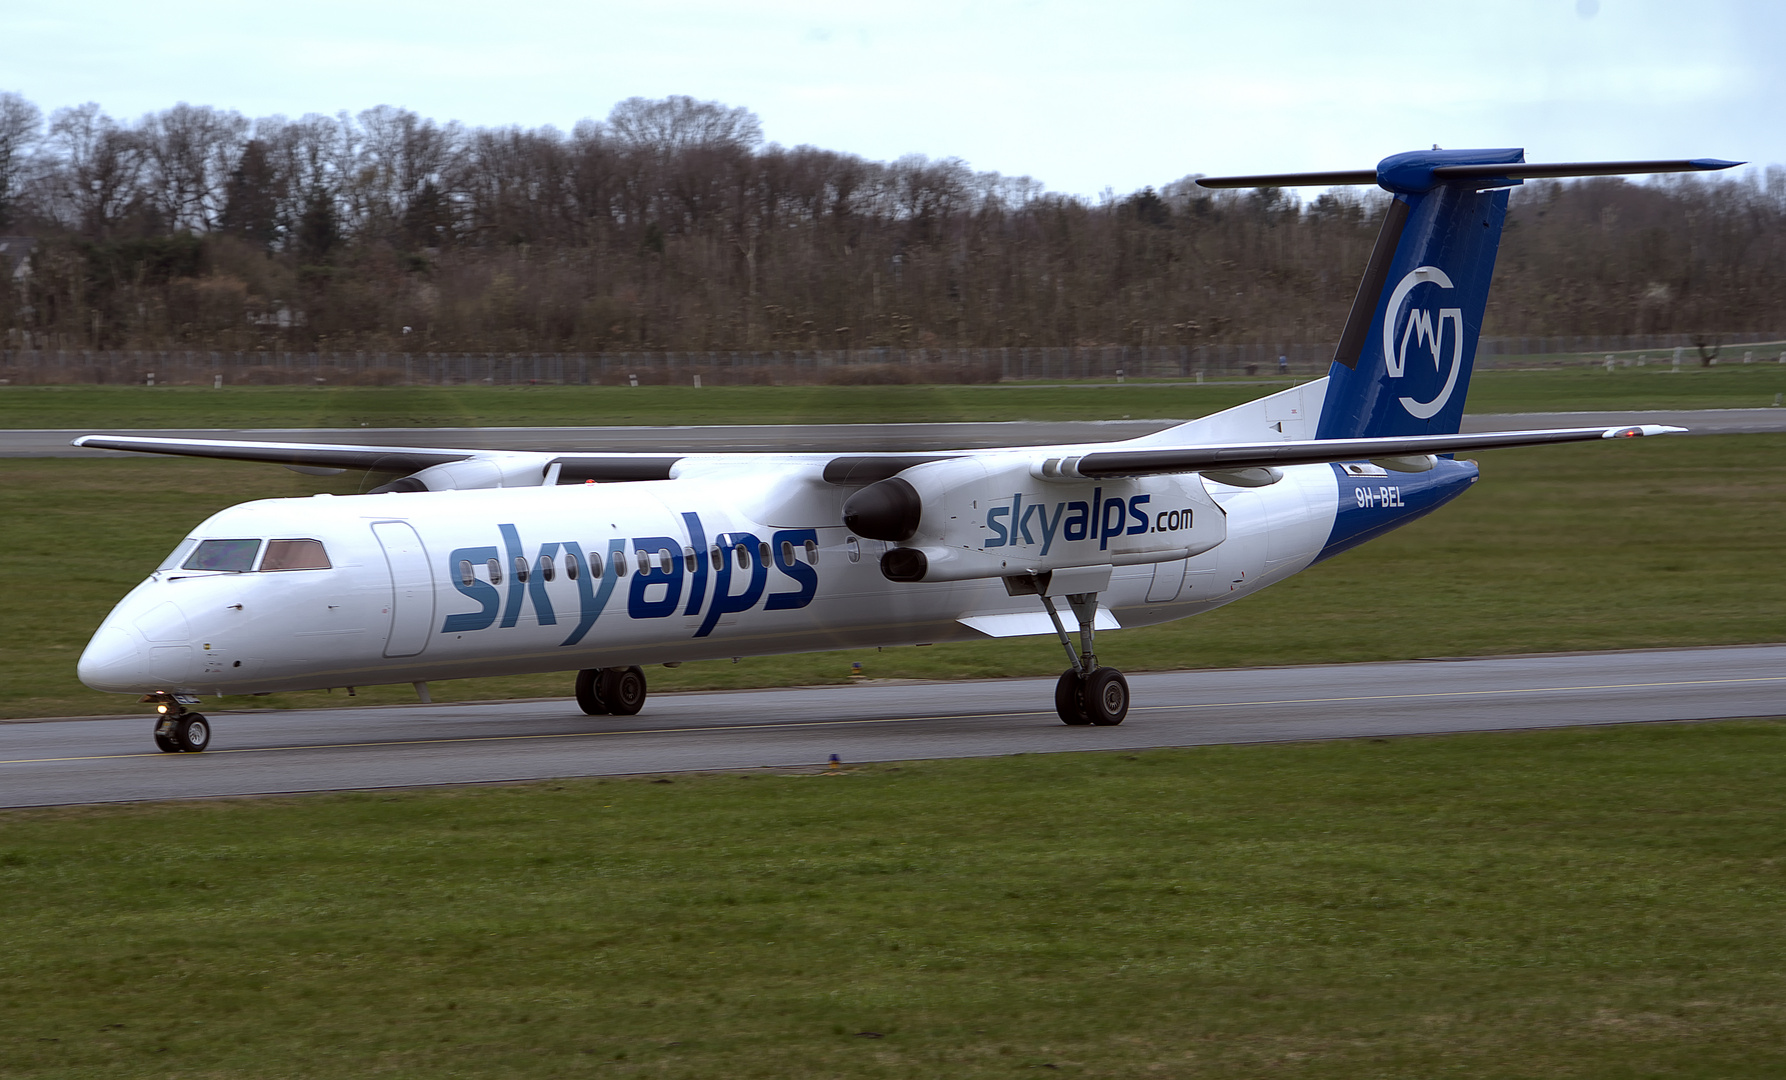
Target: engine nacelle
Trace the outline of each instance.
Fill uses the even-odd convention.
[[[434,465],[392,481],[376,489],[379,493],[396,492],[437,491],[540,486],[545,480],[545,467],[539,454],[508,456],[484,456]]]
[[[1226,517],[1195,474],[1100,480],[1039,478],[1027,453],[989,457],[963,457],[921,464],[859,490],[844,503],[845,526],[860,535],[899,544],[882,556],[882,573],[891,580],[909,582],[1020,576],[1084,566],[1150,563],[1183,558],[1211,549],[1226,539]]]

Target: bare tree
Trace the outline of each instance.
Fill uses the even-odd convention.
[[[165,225],[171,229],[204,232],[215,228],[224,203],[225,186],[232,166],[239,160],[251,124],[238,113],[182,103],[144,118],[138,129],[154,193],[150,197]]]
[[[462,132],[457,124],[438,125],[410,111],[383,105],[358,113],[357,162],[349,172],[348,190],[353,192],[360,207],[359,226],[367,239],[395,239],[412,216],[412,208],[432,222],[440,216],[451,172],[462,147]],[[418,208],[417,199],[427,204]]]
[[[815,147],[767,145],[750,110],[690,98],[630,99],[572,129],[465,128],[394,107],[248,122],[232,111],[181,104],[128,126],[90,105],[56,112],[49,124],[19,95],[0,95],[0,213],[41,240],[30,328],[102,342],[233,341],[264,332],[223,309],[294,310],[275,340],[384,348],[619,349],[797,348],[882,346],[1191,345],[1332,340],[1344,320],[1389,199],[1377,190],[1328,192],[1305,204],[1289,191],[1207,192],[1186,179],[1093,200],[1048,192],[1034,179],[976,172],[959,159],[914,155],[885,163]],[[1786,171],[1759,178],[1533,183],[1513,193],[1486,334],[1729,333],[1786,328]]]
[[[58,110],[50,117],[48,144],[57,161],[45,177],[52,214],[65,225],[91,238],[109,238],[127,218],[147,208],[150,200],[142,182],[146,157],[139,133],[116,124],[95,102]],[[144,228],[153,228],[154,222],[143,222]]]
[[[26,175],[41,137],[43,120],[41,112],[36,105],[15,92],[0,93],[0,228],[11,227],[14,215],[14,205],[20,196]]]
[[[751,150],[763,141],[760,122],[754,113],[743,107],[728,107],[718,101],[699,101],[687,96],[678,95],[659,100],[634,97],[626,99],[614,106],[607,120],[607,128],[621,144],[630,148],[651,150],[666,155],[690,150],[723,147]]]

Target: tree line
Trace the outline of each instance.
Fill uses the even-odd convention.
[[[0,233],[37,239],[27,270],[0,299],[10,343],[69,348],[365,349],[563,351],[1212,344],[1330,340],[1338,336],[1388,198],[1376,189],[1339,189],[1304,201],[1286,191],[1204,192],[1188,176],[1134,193],[1086,198],[1047,191],[1041,183],[913,154],[887,163],[818,147],[768,144],[750,110],[684,97],[627,100],[573,128],[471,127],[384,105],[352,115],[249,118],[230,110],[183,104],[125,122],[90,104],[50,113],[12,93],[0,94]],[[1786,327],[1786,170],[1736,178],[1672,177],[1534,183],[1515,190],[1485,334],[1522,335],[1770,331]]]

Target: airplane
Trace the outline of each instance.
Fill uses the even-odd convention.
[[[1130,708],[1127,678],[1098,659],[1096,633],[1190,617],[1237,600],[1435,510],[1478,482],[1478,465],[1455,455],[1483,449],[1659,435],[1685,430],[1655,425],[1458,434],[1510,188],[1534,178],[1720,170],[1742,163],[1709,159],[1529,165],[1522,149],[1436,150],[1397,154],[1364,171],[1203,178],[1204,188],[1377,185],[1392,196],[1327,376],[1143,437],[1100,443],[895,453],[560,453],[84,435],[75,446],[276,463],[304,471],[363,469],[393,478],[364,495],[266,499],[236,505],[205,520],[103,620],[77,664],[85,685],[157,705],[154,740],[163,752],[202,752],[212,736],[200,697],[410,682],[425,703],[430,680],[574,670],[576,702],[587,715],[632,716],[648,697],[644,666],[714,658],[1053,634],[1069,662],[1056,684],[1055,711],[1067,725],[1120,725]]]

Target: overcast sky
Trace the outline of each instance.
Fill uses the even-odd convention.
[[[184,102],[236,109],[251,116],[361,109],[383,103],[476,125],[571,126],[629,96],[689,95],[754,109],[769,139],[888,159],[909,153],[966,159],[974,168],[1035,177],[1050,189],[1087,194],[1161,184],[1188,173],[1367,168],[1388,153],[1431,146],[1526,146],[1530,160],[1712,156],[1786,164],[1786,4],[1776,0],[1536,0],[1339,4],[1330,0],[1205,3],[912,0],[888,5],[796,2],[607,3],[312,0],[296,5],[130,0],[6,0],[0,7],[0,89],[21,92],[47,111],[91,100],[122,118]]]

